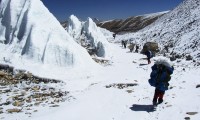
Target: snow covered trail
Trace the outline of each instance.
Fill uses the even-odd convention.
[[[176,67],[175,73],[174,73],[170,82],[172,85],[173,89],[166,91],[164,99],[164,103],[157,107],[156,111],[151,108],[153,94],[155,89],[148,84],[149,75],[151,71],[151,67],[154,62],[149,65],[144,65],[148,62],[140,59],[146,56],[136,53],[130,53],[128,49],[124,49],[118,44],[113,44],[114,50],[113,58],[112,59],[113,63],[109,66],[103,67],[102,69],[98,69],[98,75],[92,75],[85,78],[69,80],[66,84],[66,88],[75,99],[70,100],[72,101],[62,103],[59,108],[43,108],[39,109],[37,113],[33,113],[28,119],[37,120],[101,120],[164,120],[174,119],[179,120],[189,117],[192,119],[197,120],[200,118],[200,115],[198,114],[192,116],[185,113],[190,112],[196,112],[200,113],[200,105],[198,104],[200,99],[199,89],[195,88],[195,85],[199,83],[200,77],[198,73],[199,69],[198,70],[186,69],[186,72],[182,72],[180,68]],[[126,86],[123,88],[118,88],[117,84],[127,85],[128,84],[137,84],[137,86]],[[28,118],[24,117],[18,117],[19,120],[26,119]],[[187,103],[190,101],[193,103]],[[193,79],[194,81],[189,80]]]
[[[55,111],[52,111],[53,114],[47,113],[49,114],[41,113],[38,117],[38,113],[35,117],[33,114],[32,118],[37,119],[52,119],[52,120],[56,119],[79,120],[122,120],[130,120],[134,118],[140,119],[144,119],[144,118],[148,119],[150,114],[145,110],[140,112],[136,112],[130,109],[134,104],[143,106],[147,106],[151,104],[151,98],[153,94],[154,89],[148,85],[148,81],[150,70],[151,65],[146,65],[140,66],[139,63],[147,64],[147,61],[141,61],[138,59],[146,57],[142,55],[135,53],[130,53],[128,49],[124,49],[119,45],[113,44],[114,48],[114,54],[112,60],[113,61],[112,65],[102,68],[97,76],[93,76],[85,80],[77,81],[79,80],[73,81],[69,81],[67,84],[69,90],[72,90],[71,94],[77,99],[71,102],[66,103],[59,108]],[[114,87],[106,88],[106,86],[116,84],[120,84],[118,83],[125,84],[134,83],[139,85],[120,89]],[[133,63],[134,60],[137,63]]]

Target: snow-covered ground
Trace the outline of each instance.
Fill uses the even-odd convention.
[[[174,65],[175,69],[174,73],[170,82],[171,89],[167,91],[164,97],[164,102],[160,105],[159,105],[155,111],[151,109],[152,102],[152,98],[154,93],[154,88],[149,85],[148,81],[152,66],[154,62],[152,59],[152,63],[148,65],[146,60],[140,60],[146,56],[136,53],[130,53],[128,49],[124,49],[118,44],[111,44],[114,49],[112,64],[108,66],[97,69],[99,74],[92,74],[86,77],[80,78],[72,77],[66,81],[65,80],[66,84],[62,89],[69,91],[71,96],[73,96],[74,99],[65,102],[61,104],[59,108],[42,107],[38,107],[38,112],[33,113],[30,116],[23,113],[1,115],[0,119],[1,118],[12,120],[24,120],[28,119],[37,120],[42,120],[46,119],[51,120],[119,120],[162,120],[176,119],[178,120],[186,118],[184,117],[189,117],[193,120],[198,120],[200,117],[200,107],[199,103],[200,97],[199,88],[196,88],[196,85],[200,83],[199,68],[187,67],[184,66],[180,63]],[[120,89],[116,87],[112,87],[113,84],[120,84],[137,84],[137,86],[131,86]],[[191,115],[185,114],[188,112],[199,112],[195,115]],[[190,63],[184,63],[185,66]]]
[[[130,53],[128,49],[123,49],[120,44],[114,43],[109,43],[106,39],[111,39],[112,33],[106,32],[102,29],[98,29],[90,18],[87,20],[85,29],[92,39],[96,35],[94,42],[98,44],[103,37],[111,50],[105,49],[104,53],[108,51],[111,55],[109,65],[103,67],[94,62],[85,49],[76,43],[74,37],[62,28],[59,23],[55,18],[44,6],[40,0],[27,0],[11,1],[2,0],[0,6],[0,22],[0,63],[12,65],[16,68],[24,69],[38,76],[61,80],[65,83],[52,84],[52,87],[64,91],[69,91],[69,99],[59,104],[59,107],[52,107],[42,104],[38,106],[33,105],[31,108],[21,108],[22,112],[10,114],[6,111],[9,107],[13,107],[11,103],[8,106],[0,104],[0,119],[11,120],[25,120],[29,119],[36,120],[134,120],[170,120],[168,119],[180,120],[189,117],[193,120],[199,120],[200,116],[200,95],[199,90],[196,86],[200,84],[200,68],[192,64],[193,61],[186,61],[183,59],[178,59],[173,63],[175,70],[170,83],[170,90],[166,91],[164,98],[164,102],[155,109],[157,110],[152,109],[152,99],[155,89],[148,84],[148,80],[150,77],[151,67],[155,61],[148,65],[146,60],[141,60],[147,56],[136,53]],[[159,24],[150,26],[135,34],[128,34],[115,37],[119,41],[126,39],[134,38],[135,42],[143,44],[146,40],[151,38],[157,30],[156,26],[160,29],[163,26],[168,25],[173,26],[177,19],[174,18],[171,22],[165,24],[164,18],[170,18],[174,13],[179,18],[183,19],[186,14],[181,14],[183,17],[176,13],[185,7],[180,6],[161,18]],[[190,4],[188,3],[193,0],[189,0],[182,5],[190,6],[185,13],[190,9],[194,11],[189,15],[194,16],[195,20],[192,24],[196,29],[192,30],[195,34],[188,33],[178,37],[182,44],[175,44],[176,51],[183,52],[184,48],[178,49],[178,45],[182,45],[187,44],[186,38],[194,36],[197,42],[191,54],[195,53],[194,58],[198,58],[199,47],[199,40],[196,34],[199,30],[198,26],[199,24],[198,13],[199,7],[193,6],[196,0]],[[0,102],[4,101],[8,94],[4,94],[0,94]],[[144,40],[142,36],[149,27],[149,31]],[[162,40],[157,43],[162,43],[161,48],[165,46]],[[166,36],[175,38],[177,37],[170,34]],[[155,35],[158,39],[163,33],[161,34]],[[181,27],[174,26],[174,30]],[[173,48],[170,48],[170,52],[173,52]],[[81,30],[79,28],[76,32]]]

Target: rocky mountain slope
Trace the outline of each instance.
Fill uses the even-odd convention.
[[[120,19],[113,20],[101,22],[98,22],[97,24],[99,27],[106,28],[106,29],[116,33],[120,33],[133,32],[137,32],[139,30],[144,28],[152,23],[160,17],[167,13],[169,11],[164,11],[166,12],[162,12],[150,14],[143,15],[131,17],[124,20]]]
[[[149,41],[158,43],[161,49],[162,50],[166,45],[168,47],[170,56],[174,58],[174,60],[177,59],[183,58],[191,60],[198,61],[200,58],[200,37],[199,32],[200,34],[200,27],[199,29],[200,23],[200,1],[198,0],[185,0],[178,6],[174,9],[168,13],[167,13],[161,17],[152,24],[141,30],[136,33],[128,34],[120,36],[119,36],[118,40],[123,39],[134,39],[134,41],[137,41],[142,44]]]
[[[65,29],[67,27],[68,23],[67,21],[63,21],[65,22],[60,22],[60,23]]]

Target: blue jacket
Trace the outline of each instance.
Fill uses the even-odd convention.
[[[161,65],[163,66],[162,69],[159,69],[159,65],[158,64],[154,64],[152,67],[152,71],[150,75],[149,84],[154,87],[155,87],[160,90],[163,91],[168,90],[169,83],[168,82],[170,81],[171,77],[170,75],[173,73],[174,68],[169,66]]]
[[[147,57],[148,58],[152,58],[153,56],[152,52],[149,50],[148,49],[145,53]]]

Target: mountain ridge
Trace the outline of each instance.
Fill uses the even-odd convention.
[[[187,60],[187,56],[192,56],[194,60],[194,61],[198,61],[200,58],[200,54],[199,50],[200,42],[199,36],[200,28],[199,30],[200,22],[200,1],[198,0],[186,0],[181,3],[175,8],[155,21],[155,22],[141,30],[135,33],[132,33],[128,35],[124,35],[120,36],[119,40],[122,39],[134,39],[134,40],[144,44],[146,42],[157,42],[159,45],[161,50],[163,50],[164,46],[168,46],[170,54],[171,57],[180,58],[186,58]]]
[[[160,17],[169,12],[170,11],[165,11],[161,12],[153,13],[148,14],[140,15],[129,17],[125,19],[121,19],[107,20],[105,21],[97,19],[99,18],[95,18],[91,19],[96,23],[97,26],[108,30],[115,33],[120,34],[132,32],[136,32],[144,28],[149,25],[155,21]],[[67,20],[59,23],[65,28],[67,27],[68,22]]]
[[[126,19],[117,19],[106,21],[101,22],[97,23],[98,26],[106,29],[112,31],[110,32],[114,32],[118,34],[123,33],[131,32],[135,32],[139,31],[139,30],[144,28],[149,25],[155,21],[160,17],[169,12],[170,11],[163,11],[165,12],[160,12],[148,14],[141,15],[130,17]]]

